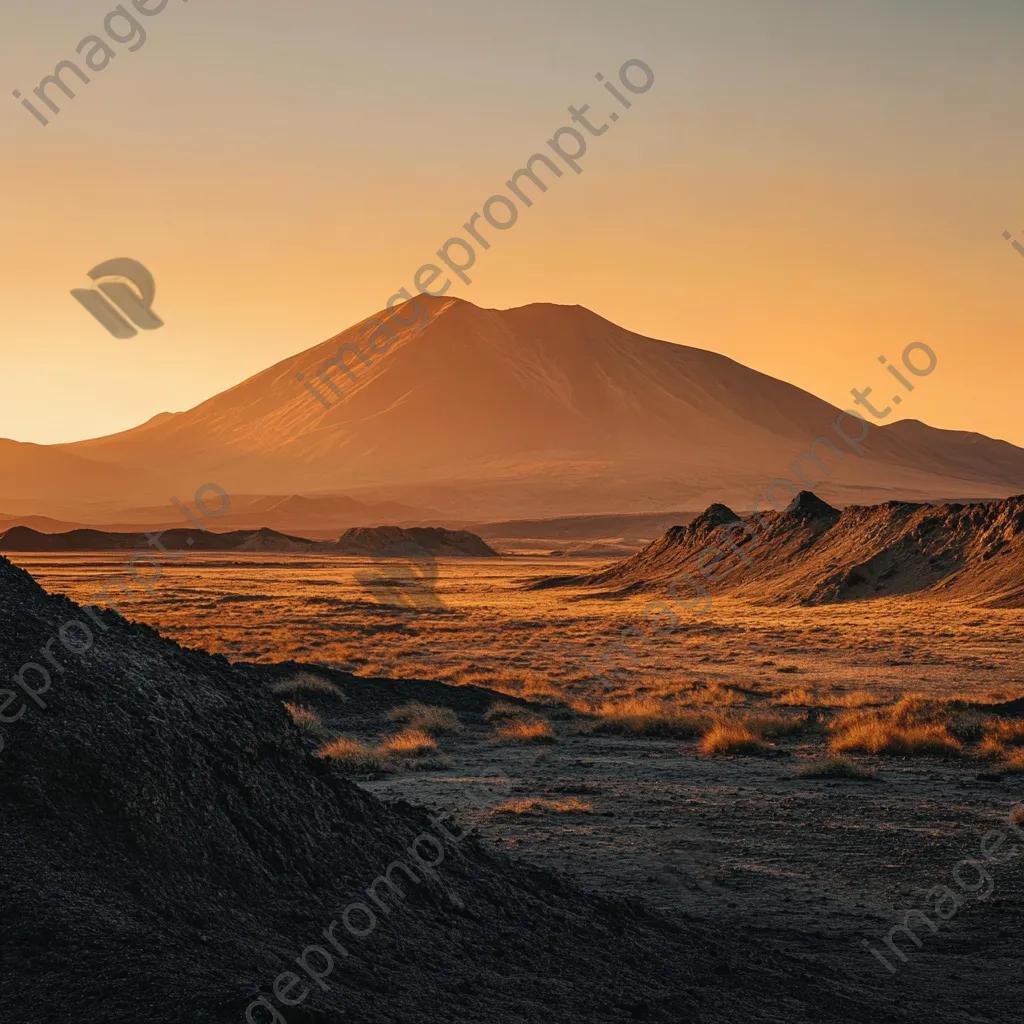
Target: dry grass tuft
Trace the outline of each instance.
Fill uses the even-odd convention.
[[[341,700],[347,700],[341,688],[321,677],[307,672],[302,672],[286,680],[280,681],[273,686],[273,692],[278,695],[311,694],[328,695]]]
[[[457,714],[452,709],[427,705],[416,700],[392,709],[386,715],[390,721],[406,725],[432,735],[458,734],[463,730],[463,726]]]
[[[358,740],[346,737],[339,737],[326,744],[317,752],[317,756],[340,762],[345,767],[362,772],[379,772],[385,769],[384,759],[378,750]]]
[[[1024,808],[1019,807],[1012,811],[1009,817],[1012,823],[1018,825],[1024,824]]]
[[[634,697],[623,701],[607,701],[598,706],[592,713],[598,719],[591,723],[591,731],[639,736],[693,738],[700,735],[713,724],[714,718],[711,714],[664,703],[653,698]]]
[[[557,738],[553,727],[549,721],[538,718],[534,720],[520,719],[508,721],[497,728],[493,738],[495,742],[504,743],[555,743]]]
[[[1016,749],[1007,754],[999,766],[1000,774],[1017,774],[1024,773],[1024,750]]]
[[[404,767],[410,767],[410,760],[424,754],[438,754],[437,743],[428,733],[417,729],[406,729],[398,733],[385,738],[375,747],[349,737],[340,737],[327,743],[317,752],[318,756],[336,760],[355,771],[382,772],[387,770],[390,763],[396,761],[402,762]],[[433,763],[444,763],[445,759],[439,755]]]
[[[902,726],[878,717],[851,724],[839,731],[830,742],[830,749],[833,753],[856,752],[900,756],[919,755],[954,756],[961,753],[963,744],[943,725],[924,725]]]
[[[593,808],[592,804],[573,798],[559,801],[555,801],[536,798],[510,800],[492,809],[491,814],[526,814],[537,815],[550,812],[557,813],[592,813]]]
[[[385,757],[405,757],[435,752],[437,748],[437,744],[434,738],[426,732],[420,729],[406,729],[392,736],[385,738],[378,749],[381,755]]]
[[[861,752],[902,756],[915,755],[955,756],[962,752],[964,743],[980,741],[976,754],[982,757],[1002,757],[1006,742],[1024,742],[1024,728],[1018,729],[1015,723],[998,722],[957,700],[937,700],[917,694],[903,696],[894,706],[871,712],[848,712],[838,717],[830,726],[834,735],[830,745],[832,752]]]
[[[844,758],[833,757],[807,762],[796,769],[795,776],[800,778],[819,779],[846,779],[867,780],[876,778],[874,771],[860,767],[853,762]]]
[[[761,754],[769,752],[772,748],[762,740],[752,731],[741,723],[721,721],[714,724],[703,736],[699,744],[700,752],[707,755],[726,754]]]
[[[987,759],[1002,758],[1008,754],[1005,745],[994,736],[988,734],[981,742],[978,746],[975,751],[976,756]]]
[[[991,740],[1000,744],[1017,745],[1024,745],[1024,720],[1018,719],[995,719],[989,718],[984,723],[984,738],[983,742]]]
[[[323,722],[317,713],[301,705],[285,702],[284,706],[295,724],[305,735],[317,740],[326,740],[330,734]]]

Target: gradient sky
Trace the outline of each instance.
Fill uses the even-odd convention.
[[[508,307],[536,301],[579,303],[639,333],[719,351],[845,407],[851,388],[882,384],[877,355],[896,359],[908,341],[926,341],[940,364],[899,410],[938,426],[976,430],[1024,445],[1019,389],[1024,365],[1024,261],[1000,235],[1007,228],[1024,243],[1024,139],[1019,129],[1024,80],[1024,5],[1017,0],[617,0],[375,2],[175,0],[144,24],[149,38],[137,53],[115,44],[117,58],[42,128],[9,93],[31,91],[116,5],[110,0],[8,0],[0,13],[0,50],[7,98],[0,110],[5,235],[2,257],[3,393],[0,436],[47,443],[94,436],[133,426],[162,411],[185,409],[378,310],[534,151],[568,120],[567,105],[590,103],[597,118],[617,108],[595,79],[636,56],[653,67],[657,83],[604,136],[591,140],[582,175],[560,178],[476,264],[473,284],[452,290],[481,306]],[[112,338],[69,296],[95,264],[121,255],[141,260],[154,274],[163,329],[125,341]]]

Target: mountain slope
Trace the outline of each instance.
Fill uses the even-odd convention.
[[[0,506],[9,514],[29,514],[70,499],[82,506],[110,501],[112,495],[129,494],[147,486],[150,474],[145,466],[129,467],[103,460],[95,460],[59,446],[50,446],[0,439]]]
[[[136,430],[61,447],[63,454],[149,473],[155,501],[212,479],[231,493],[350,494],[363,499],[404,501],[465,519],[600,512],[647,512],[720,500],[744,505],[790,467],[815,437],[827,434],[846,455],[826,453],[830,473],[805,460],[800,468],[815,474],[814,487],[840,503],[892,497],[934,499],[1006,496],[1024,484],[1024,450],[983,438],[968,446],[963,435],[923,427],[873,427],[864,443],[869,455],[858,458],[831,429],[840,411],[812,395],[711,352],[635,335],[583,308],[540,304],[505,311],[481,309],[463,300],[420,298],[431,313],[424,329],[402,328],[386,352],[371,354],[361,337],[370,321],[276,365],[187,412],[156,418]],[[313,381],[344,344],[360,346],[369,365],[350,354],[352,380],[327,367],[342,396],[319,384],[327,409],[295,377]],[[401,308],[405,320],[416,319],[408,306]]]

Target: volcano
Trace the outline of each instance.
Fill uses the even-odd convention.
[[[4,444],[0,451],[0,511],[97,523],[81,511],[102,497],[125,507],[167,502],[211,480],[234,495],[349,496],[355,500],[401,502],[462,523],[500,518],[703,508],[714,500],[742,508],[774,478],[787,475],[815,438],[829,436],[842,456],[820,445],[821,465],[806,456],[797,468],[816,477],[812,486],[834,505],[890,500],[943,501],[1004,497],[1020,491],[1024,476],[1024,450],[972,433],[938,430],[913,422],[870,426],[862,455],[853,453],[832,429],[841,411],[800,389],[711,352],[634,334],[581,307],[538,304],[507,310],[483,309],[463,300],[418,298],[429,317],[398,311],[411,326],[396,328],[394,340],[369,349],[374,317],[319,345],[285,360],[186,412],[160,416],[121,434],[53,447]],[[304,533],[301,517],[280,524],[249,522]],[[336,364],[341,351],[348,375]]]

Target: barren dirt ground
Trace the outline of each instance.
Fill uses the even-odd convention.
[[[889,954],[883,939],[911,908],[932,912],[926,894],[939,884],[953,886],[951,871],[964,858],[979,858],[979,841],[989,829],[1004,826],[1008,808],[1024,796],[1020,787],[977,782],[976,774],[940,763],[882,764],[876,782],[796,780],[793,759],[701,758],[678,742],[569,737],[544,752],[493,746],[486,741],[443,745],[452,750],[456,772],[413,774],[367,784],[375,792],[455,810],[501,847],[530,861],[569,872],[587,886],[627,898],[639,897],[667,915],[719,921],[729,931],[757,938],[771,948],[819,962],[891,994],[894,1006],[917,1005],[924,1021],[932,998],[960,1008],[964,1021],[1008,1021],[1024,995],[1019,941],[1024,918],[1024,871],[1020,860],[988,867],[994,884],[988,901],[972,899],[934,936],[918,923],[924,942],[920,950],[901,937],[909,962],[888,956],[898,971],[893,975],[860,945],[862,938]],[[451,776],[503,772],[515,782],[514,796],[559,802],[575,795],[593,811],[502,814],[475,811],[458,798],[463,788]],[[962,868],[963,882],[975,886],[979,876]]]
[[[1017,1021],[1024,996],[1020,938],[1024,915],[1024,857],[984,865],[992,882],[961,866],[963,885],[982,885],[976,896],[954,886],[953,870],[963,859],[977,859],[986,832],[1007,829],[1007,813],[1024,798],[1024,774],[995,775],[974,755],[954,758],[859,755],[857,762],[877,772],[872,780],[799,778],[795,769],[824,752],[826,737],[812,733],[779,738],[768,756],[705,756],[691,740],[587,734],[572,710],[547,709],[557,740],[546,744],[499,744],[479,711],[469,711],[454,691],[428,684],[416,696],[458,710],[466,731],[438,738],[443,766],[365,778],[363,785],[380,795],[444,807],[511,854],[568,872],[588,887],[643,901],[669,915],[716,920],[725,928],[756,936],[769,948],[823,962],[864,984],[891,993],[894,1019],[928,1020],[938,1007],[967,1022]],[[703,617],[677,606],[679,625],[659,636],[643,625],[644,600],[610,601],[571,591],[528,593],[519,588],[529,576],[580,570],[569,558],[440,563],[437,589],[445,607],[417,616],[375,604],[354,579],[360,560],[250,556],[181,560],[124,611],[184,643],[264,665],[289,659],[367,675],[477,684],[532,700],[563,696],[582,706],[617,694],[684,696],[694,706],[726,707],[739,713],[856,703],[860,690],[884,704],[911,692],[997,701],[1024,694],[1023,613],[889,599],[824,608],[768,607],[717,600]],[[399,701],[395,687],[352,680],[347,705],[302,698],[332,731],[372,741],[393,730],[384,713]],[[83,602],[123,565],[123,558],[17,556],[43,585]],[[502,813],[471,808],[462,797],[467,779],[500,771],[513,780],[514,798],[580,802],[584,809]],[[936,886],[953,886],[963,903],[935,935],[918,922],[919,948],[900,937],[908,962],[896,961],[882,940],[910,909],[933,913]],[[629,640],[638,662],[616,656],[620,678],[597,682],[582,664],[632,624],[649,638]],[[865,939],[895,963],[894,975],[859,944]],[[1024,831],[1002,851],[1024,852]]]

